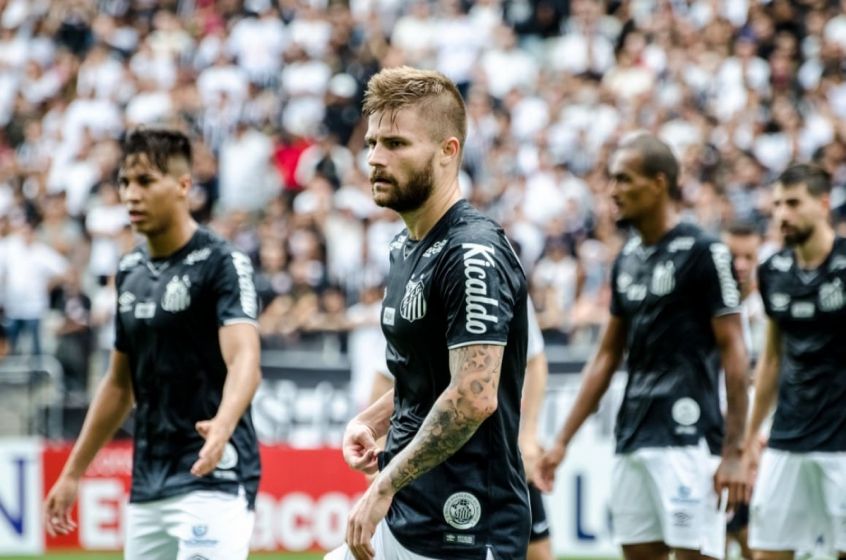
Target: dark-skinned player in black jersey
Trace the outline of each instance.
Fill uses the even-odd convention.
[[[726,246],[694,225],[681,221],[676,207],[680,194],[678,161],[665,143],[649,134],[637,134],[621,143],[610,159],[610,193],[619,215],[634,228],[634,234],[617,257],[611,275],[612,291],[611,314],[596,352],[586,366],[579,395],[555,443],[541,461],[539,478],[544,491],[552,488],[555,470],[565,457],[567,446],[587,417],[596,409],[625,353],[629,377],[615,427],[617,443],[612,476],[611,511],[616,538],[627,560],[661,560],[673,551],[677,559],[723,558],[726,516],[717,508],[720,494],[725,488],[729,508],[743,499],[745,476],[741,462],[741,445],[747,410],[747,356],[740,318],[740,296]],[[725,370],[727,397],[724,437],[717,384],[720,362]]]
[[[457,88],[442,74],[405,67],[383,70],[369,80],[363,110],[369,121],[366,136],[374,202],[397,211],[408,227],[391,242],[391,264],[380,322],[387,341],[387,365],[395,379],[395,388],[353,419],[345,430],[343,455],[351,467],[378,475],[350,513],[345,544],[326,558],[479,560],[525,558],[530,530],[528,491],[518,445],[521,393],[527,353],[527,291],[525,274],[502,229],[463,200],[457,183],[466,129],[466,109]],[[387,434],[386,449],[379,454],[375,440]]]

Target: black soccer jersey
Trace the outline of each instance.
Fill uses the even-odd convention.
[[[611,312],[625,322],[627,329],[627,358],[628,380],[616,423],[617,453],[629,453],[639,448],[696,445],[705,437],[712,453],[720,453],[724,427],[718,397],[719,354],[712,328],[712,317],[730,313],[740,313],[740,295],[733,273],[730,253],[725,245],[707,236],[694,224],[680,223],[653,246],[644,246],[639,237],[632,238],[618,256],[613,266]]]
[[[185,246],[166,259],[151,260],[144,246],[122,257],[117,276],[118,299],[115,348],[128,356],[136,405],[131,502],[146,502],[200,489],[213,489],[233,493],[244,486],[250,507],[254,504],[260,472],[257,440],[249,411],[241,418],[216,469],[206,477],[198,478],[189,473],[205,440],[195,431],[195,422],[214,417],[220,404],[227,370],[219,345],[219,328],[227,324],[256,321],[258,306],[250,259],[205,229],[200,227]]]
[[[846,239],[837,237],[829,257],[815,270],[804,270],[799,267],[790,248],[773,255],[759,267],[758,274],[760,289],[766,313],[779,326],[782,343],[778,402],[769,439],[769,447],[794,452],[827,451],[832,452],[846,452],[846,330]]]
[[[394,408],[385,451],[379,458],[382,468],[411,441],[435,401],[450,383],[449,349],[474,344],[505,344],[498,394],[498,408],[457,453],[397,493],[386,518],[393,535],[407,548],[426,557],[458,559],[484,559],[489,548],[497,559],[524,558],[530,531],[530,520],[527,488],[517,443],[521,395],[527,348],[526,277],[501,228],[471,207],[465,200],[455,204],[420,242],[411,241],[406,230],[393,239],[391,246],[391,266],[382,311],[382,327],[387,340],[387,365],[396,379]]]

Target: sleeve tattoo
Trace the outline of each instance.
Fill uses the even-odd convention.
[[[500,371],[504,347],[497,345],[471,345],[451,350],[449,356],[451,379],[450,385],[437,399],[413,440],[391,463],[385,471],[395,492],[404,487],[451,456],[467,442],[481,424],[496,408]]]

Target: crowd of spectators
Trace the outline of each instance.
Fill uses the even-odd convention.
[[[792,160],[815,160],[831,172],[835,181],[834,204],[842,215],[846,198],[846,0],[477,0],[0,0],[0,274],[6,331],[12,352],[53,352],[63,364],[71,388],[86,389],[87,372],[102,368],[101,352],[110,348],[115,294],[112,276],[120,254],[136,244],[114,184],[121,134],[131,126],[165,124],[187,129],[195,139],[193,212],[255,260],[264,310],[259,321],[266,347],[308,347],[341,352],[374,333],[390,238],[403,227],[395,214],[376,207],[370,199],[360,102],[367,79],[382,67],[406,64],[440,70],[459,85],[468,105],[469,129],[461,182],[466,198],[503,224],[521,252],[545,336],[553,343],[591,344],[608,307],[607,270],[626,233],[616,227],[607,196],[606,164],[611,148],[625,134],[642,128],[657,133],[675,149],[683,164],[684,213],[715,233],[737,219],[754,224],[775,244],[769,223],[768,183]]]

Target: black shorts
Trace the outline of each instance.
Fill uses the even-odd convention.
[[[747,527],[749,523],[749,509],[747,504],[740,504],[737,508],[727,524],[727,533],[735,533]]]
[[[530,542],[541,540],[550,537],[549,527],[541,493],[533,484],[529,483],[529,492],[531,512],[531,525]]]

